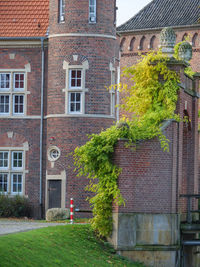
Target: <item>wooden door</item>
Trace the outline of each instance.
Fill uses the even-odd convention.
[[[61,180],[49,180],[48,186],[49,198],[49,203],[48,207],[49,209],[52,208],[61,208]]]

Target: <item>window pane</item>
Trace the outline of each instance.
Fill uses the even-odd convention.
[[[75,79],[72,79],[71,82],[71,86],[73,87],[77,86],[76,85]]]
[[[8,191],[8,174],[0,173],[0,193],[3,192],[4,192],[4,193]]]
[[[65,0],[59,0],[59,21],[61,22],[65,20]]]
[[[76,103],[76,111],[80,111],[80,103]]]
[[[13,106],[14,104],[14,113],[17,114],[23,114],[24,112],[24,95],[14,95],[13,102],[14,100]]]
[[[76,101],[80,102],[80,93],[76,93]]]
[[[74,70],[71,71],[71,76],[72,78],[76,78],[76,71]]]
[[[12,192],[15,193],[21,193],[22,191],[22,174],[12,174]]]
[[[70,93],[70,112],[80,112],[81,110],[81,93]]]
[[[82,81],[81,83],[82,77],[82,71],[80,70],[70,70],[70,83],[69,83],[72,89],[73,87],[78,88],[76,87],[80,88],[81,86]]]
[[[1,73],[0,76],[0,89],[9,89],[10,87],[10,74],[8,73]]]
[[[15,73],[14,76],[14,89],[19,90],[24,90],[24,83],[25,75],[22,73]]]
[[[0,168],[7,168],[8,166],[8,152],[0,152]]]
[[[17,175],[13,175],[13,183],[16,183],[17,181]]]
[[[71,101],[75,101],[75,93],[71,93]]]
[[[70,111],[73,112],[75,111],[75,107],[74,103],[71,103],[70,107]]]
[[[12,152],[12,167],[15,168],[22,168],[23,162],[23,152]]]
[[[17,188],[16,184],[17,183],[13,184],[13,192],[17,192]]]
[[[77,79],[77,87],[81,87],[81,79]]]
[[[0,113],[9,113],[9,95],[0,95]]]
[[[81,78],[81,71],[79,69],[77,72],[77,78]]]

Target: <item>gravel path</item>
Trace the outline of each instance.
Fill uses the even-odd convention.
[[[44,228],[44,227],[62,225],[66,225],[66,223],[46,223],[34,222],[26,221],[28,222],[10,220],[0,220],[0,235],[4,235],[19,232],[23,232],[35,229]]]

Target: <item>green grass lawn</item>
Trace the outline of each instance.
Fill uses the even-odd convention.
[[[93,266],[97,267],[110,266],[123,266],[142,267],[143,265],[130,262],[114,254],[114,250],[96,239],[89,225],[68,225],[64,226],[50,227],[22,233],[12,234],[0,237],[0,267],[16,267],[14,266],[26,267],[30,266],[34,267],[46,266],[44,267],[63,266],[61,267],[70,266],[86,266],[88,267]]]

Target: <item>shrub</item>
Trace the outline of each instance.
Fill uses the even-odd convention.
[[[0,217],[30,217],[31,207],[31,206],[28,199],[22,196],[17,195],[13,197],[4,194],[0,194]]]

